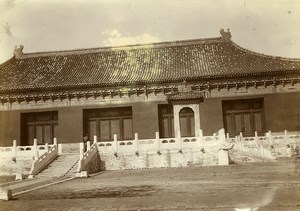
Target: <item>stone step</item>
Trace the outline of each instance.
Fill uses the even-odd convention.
[[[74,177],[77,171],[78,163],[79,160],[77,160],[77,162],[72,166],[73,167],[69,169],[69,171],[63,176],[71,176],[72,177],[73,175]]]
[[[73,154],[69,154],[71,155],[60,155],[55,159],[42,171],[36,176],[39,177],[54,177],[67,176],[71,176],[75,175],[77,168],[78,161],[79,159],[79,155]]]

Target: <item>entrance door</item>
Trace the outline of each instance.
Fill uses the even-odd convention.
[[[22,114],[22,143],[25,145],[31,145],[33,144],[33,140],[36,139],[38,144],[53,143],[53,138],[58,136],[57,135],[57,128],[58,124],[57,119],[57,112],[40,112],[36,113],[26,113]]]
[[[257,99],[238,100],[228,101],[223,101],[223,106],[224,124],[226,132],[232,137],[238,135],[241,131],[244,136],[254,136],[255,131],[257,131],[259,135],[263,135],[265,131],[264,123],[264,119],[263,98]]]
[[[159,133],[161,138],[173,138],[175,137],[174,130],[174,125],[173,110],[173,106],[169,105],[158,105],[159,119]]]
[[[98,141],[112,141],[115,133],[117,136],[117,140],[131,140],[134,138],[133,135],[132,107],[119,107],[117,108],[112,108],[94,109],[84,110],[84,133],[88,135],[89,140],[93,140],[94,135],[98,137]]]
[[[185,108],[181,109],[181,110],[179,114],[180,125],[180,129],[181,135],[183,137],[195,137],[195,126],[194,113],[192,109],[190,108]]]

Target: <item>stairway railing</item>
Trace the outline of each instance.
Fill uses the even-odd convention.
[[[46,145],[46,152],[45,152],[40,156],[36,159],[34,161],[31,168],[29,178],[33,178],[33,176],[37,174],[43,169],[56,158],[58,154],[58,149],[57,140],[58,139],[54,138],[54,142],[53,146],[49,148],[47,144]]]
[[[97,140],[94,140],[94,142],[91,146],[90,143],[90,141],[87,141],[87,147],[86,145],[87,150],[88,151],[84,152],[84,143],[80,143],[80,158],[78,164],[77,173],[79,173],[83,171],[87,171],[89,163],[91,162],[95,155],[99,153],[98,150]]]

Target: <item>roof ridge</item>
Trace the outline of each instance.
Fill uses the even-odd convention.
[[[137,49],[158,48],[176,46],[180,46],[196,44],[206,44],[211,43],[226,42],[221,38],[223,37],[214,37],[210,38],[202,38],[198,39],[180,40],[169,41],[159,42],[148,43],[138,44],[126,45],[114,46],[110,46],[94,48],[88,48],[76,49],[57,51],[36,52],[28,53],[24,53],[20,59],[26,58],[41,57],[51,56],[66,55],[87,54],[92,53],[96,53],[110,51],[132,50]]]
[[[300,60],[300,58],[295,58],[287,57],[277,56],[261,53],[256,52],[243,47],[242,47],[236,43],[231,40],[228,42],[231,42],[234,47],[238,48],[238,49],[248,53],[253,54],[258,56],[267,58],[272,59],[279,59],[283,60],[294,61],[299,62]]]

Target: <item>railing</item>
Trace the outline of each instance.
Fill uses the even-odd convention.
[[[212,135],[214,136],[207,136],[203,137],[204,141],[203,147],[204,145],[204,147],[207,146],[215,146],[219,145],[222,141],[223,139],[216,135]]]
[[[40,156],[37,155],[37,156],[33,162],[32,165],[30,172],[30,177],[32,177],[38,173],[42,170],[57,157],[58,153],[58,149],[57,140],[58,139],[54,138],[54,144],[49,147],[48,144],[45,144],[45,146],[43,149],[45,152]]]
[[[106,154],[110,154],[112,153],[116,155],[121,154],[130,153],[141,154],[149,152],[152,153],[159,153],[162,151],[170,150],[172,151],[176,150],[177,151],[182,152],[182,150],[187,150],[196,149],[200,150],[206,147],[215,146],[221,146],[225,140],[225,136],[224,129],[222,129],[212,136],[204,136],[201,129],[199,133],[199,137],[181,137],[179,132],[175,138],[160,138],[158,132],[155,133],[155,139],[139,139],[136,132],[134,140],[117,140],[117,134],[114,135],[114,140],[112,141],[101,142],[97,142],[98,149],[100,153]],[[96,141],[98,137],[94,136],[94,141]]]
[[[48,150],[46,149],[55,145],[44,144],[46,145],[37,145],[37,139],[34,139],[34,144],[30,146],[17,146],[17,144],[16,140],[13,140],[13,146],[11,147],[0,147],[0,159],[27,159],[38,158],[40,154],[42,154],[46,152]]]
[[[160,141],[161,145],[161,149],[164,150],[177,150],[178,148],[178,139],[174,138],[161,138]]]
[[[255,132],[255,136],[251,137],[243,137],[242,133],[234,138],[229,138],[227,134],[226,141],[236,143],[234,148],[238,150],[247,152],[251,152],[251,154],[256,155],[262,157],[273,159],[276,157],[285,156],[291,156],[292,152],[292,148],[300,144],[300,136],[299,132],[289,132],[285,130],[285,131],[279,134],[273,135],[271,131],[270,131],[263,136],[258,136],[257,132]]]
[[[256,132],[254,137],[245,137],[241,134],[233,138],[225,137],[225,132],[223,128],[211,136],[204,136],[201,129],[198,137],[181,137],[180,132],[175,138],[160,138],[158,132],[155,135],[155,139],[139,139],[136,132],[134,140],[117,140],[117,135],[114,135],[114,141],[97,142],[98,149],[101,154],[115,154],[116,156],[119,154],[128,154],[133,153],[137,154],[150,153],[159,153],[168,150],[181,152],[185,150],[201,150],[205,151],[205,149],[226,149],[232,146],[237,150],[251,152],[253,155],[274,159],[273,152],[282,150],[282,146],[287,147],[287,146],[292,147],[300,144],[300,133],[294,132],[289,132],[285,131],[285,133],[273,135],[269,132],[264,136],[258,136]],[[282,151],[281,154],[285,154]]]
[[[272,132],[270,131],[265,134],[265,136],[258,136],[256,131],[254,137],[243,137],[243,135],[241,132],[239,137],[244,141],[247,143],[251,144],[256,143],[258,146],[258,144],[269,145],[269,146],[275,144],[281,145],[294,144],[300,143],[300,132],[289,132],[286,130],[279,135],[272,135]]]
[[[85,144],[87,145],[86,147],[87,149],[85,153],[84,150],[84,143],[80,143],[80,158],[78,164],[77,173],[79,173],[88,169],[88,166],[94,157],[94,156],[98,154],[98,147],[99,147],[97,142],[95,138],[94,141],[94,142],[91,146],[89,141]]]
[[[288,134],[288,132],[286,131],[281,135],[272,135],[271,131],[269,131],[266,135],[266,140],[271,144],[293,144],[300,143],[300,134]]]

